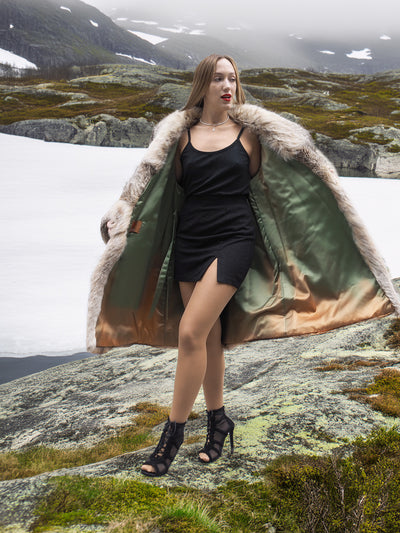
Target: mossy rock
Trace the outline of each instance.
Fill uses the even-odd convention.
[[[183,108],[187,101],[190,93],[191,89],[189,85],[184,85],[173,83],[165,83],[161,85],[157,92],[158,98],[155,99],[154,103],[168,109],[175,110]]]

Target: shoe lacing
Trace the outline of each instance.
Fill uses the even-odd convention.
[[[176,428],[176,423],[167,421],[165,425],[160,439],[154,451],[151,455],[151,457],[160,457],[164,455],[167,450],[171,447],[172,442],[168,439],[175,434]]]
[[[207,433],[205,447],[210,444],[211,440],[212,426],[212,421],[213,423],[212,419],[211,421],[212,415],[211,415],[207,417]]]

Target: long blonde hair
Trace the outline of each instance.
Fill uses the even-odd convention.
[[[241,104],[245,103],[245,95],[240,83],[238,69],[234,59],[229,56],[225,55],[211,54],[202,60],[195,69],[191,92],[186,104],[183,108],[185,110],[197,107],[203,107],[203,100],[215,72],[217,62],[221,59],[227,59],[232,64],[236,78],[236,90],[235,97],[236,103]]]

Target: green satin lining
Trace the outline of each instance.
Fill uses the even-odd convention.
[[[147,285],[149,276],[155,269],[159,271],[155,294],[153,298],[152,312],[155,308],[166,281],[172,255],[173,241],[171,237],[175,232],[177,216],[182,199],[181,188],[177,185],[174,173],[174,165],[175,147],[170,151],[165,164],[161,170],[153,176],[133,210],[130,225],[136,220],[140,220],[142,224],[139,233],[128,233],[126,246],[117,264],[110,296],[110,302],[114,305],[126,308],[137,309],[142,301],[144,290]]]
[[[244,282],[241,293],[246,295],[245,307],[255,309],[266,305],[273,295],[271,288],[260,275],[257,264],[261,264],[266,252],[273,268],[275,281],[280,281],[281,291],[280,297],[289,300],[293,298],[296,281],[293,276],[300,272],[311,290],[315,290],[320,297],[333,298],[338,294],[357,284],[361,279],[373,277],[369,269],[354,242],[350,226],[340,210],[331,190],[309,169],[299,162],[294,161],[284,162],[279,156],[264,148],[263,164],[259,174],[251,182],[251,191],[250,200],[263,242],[259,239],[253,264]],[[291,271],[291,265],[295,265],[296,272]]]

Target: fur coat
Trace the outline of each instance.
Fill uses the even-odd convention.
[[[236,105],[229,113],[235,122],[251,129],[259,138],[262,148],[262,163],[259,173],[251,181],[250,202],[258,228],[255,256],[247,277],[222,314],[223,342],[227,345],[252,340],[322,332],[351,323],[400,311],[400,302],[384,262],[343,190],[334,167],[314,145],[309,133],[299,125],[253,104]],[[180,135],[198,120],[200,109],[173,112],[158,124],[150,145],[132,177],[126,184],[119,199],[101,220],[101,231],[106,248],[92,276],[89,299],[87,345],[90,352],[104,352],[112,347],[141,343],[153,345],[176,346],[179,319],[183,310],[178,285],[173,278],[173,248],[175,228],[183,194],[174,176],[174,157]],[[108,220],[113,226],[107,230]]]

